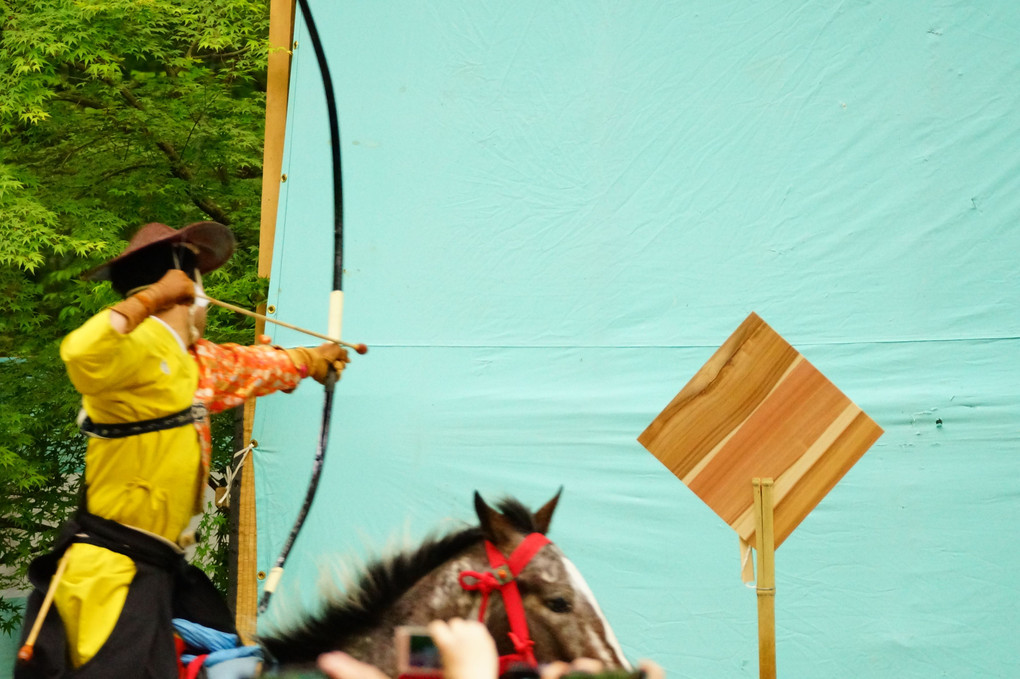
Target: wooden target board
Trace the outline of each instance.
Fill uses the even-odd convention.
[[[752,480],[757,477],[774,479],[774,547],[778,547],[884,431],[867,415],[754,312],[735,331],[637,439],[739,534],[744,544],[755,544],[755,519]]]

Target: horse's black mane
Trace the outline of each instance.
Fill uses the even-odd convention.
[[[342,599],[328,602],[322,610],[310,616],[299,627],[260,637],[259,642],[280,664],[313,662],[319,654],[343,646],[346,641],[378,625],[383,614],[413,585],[433,570],[484,539],[481,527],[475,526],[445,535],[428,537],[417,548],[369,563],[357,583]],[[503,498],[496,507],[514,527],[524,533],[537,532],[533,515],[528,508],[514,498]]]

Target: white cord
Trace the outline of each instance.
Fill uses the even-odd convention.
[[[241,455],[241,458],[232,469],[228,468],[226,471],[226,479],[225,483],[226,491],[221,498],[216,501],[216,506],[224,506],[229,500],[235,478],[242,468],[247,456],[255,447],[255,441],[252,441],[244,448],[234,454],[233,459]]]

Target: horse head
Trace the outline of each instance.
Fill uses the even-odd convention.
[[[396,627],[425,625],[433,619],[468,618],[483,619],[494,636],[504,668],[517,659],[539,663],[588,657],[600,660],[610,668],[630,668],[609,625],[579,571],[546,536],[560,493],[534,513],[510,497],[490,508],[476,492],[475,505],[479,526],[425,539],[419,546],[369,563],[363,575],[342,593],[325,600],[321,610],[291,622],[288,629],[260,635],[260,641],[269,657],[284,665],[313,662],[319,653],[340,649],[394,677],[397,673],[394,634]]]
[[[528,660],[543,663],[587,657],[600,660],[609,668],[630,668],[621,649],[592,592],[578,570],[555,544],[543,537],[547,532],[562,489],[553,498],[532,515],[517,503],[504,501],[500,506],[502,513],[488,506],[479,494],[475,492],[475,507],[483,537],[487,542],[490,567],[502,575],[496,553],[502,555],[513,574],[500,579],[512,578],[513,582],[500,587],[501,596],[494,596],[484,615],[484,621],[497,643],[497,649],[503,658],[525,660],[522,656],[521,632],[514,623],[515,609],[520,610],[525,620],[524,634],[530,636],[532,656]],[[519,595],[519,604],[515,602],[518,595],[506,591],[515,585]]]

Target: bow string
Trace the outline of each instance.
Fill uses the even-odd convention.
[[[339,123],[332,80],[320,37],[316,27],[308,0],[297,0],[310,37],[320,72],[328,111],[332,165],[334,258],[333,263],[333,287],[330,295],[328,333],[333,338],[341,338],[343,298],[342,280],[343,262],[343,201]],[[286,541],[267,578],[258,607],[258,613],[264,612],[282,576],[285,563],[293,545],[304,523],[317,491],[327,448],[333,401],[333,393],[337,375],[331,370],[325,382],[325,395],[317,449],[312,468],[312,475],[300,510]]]

